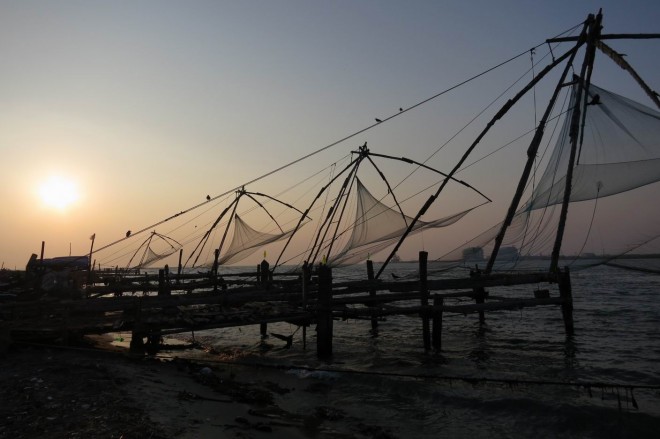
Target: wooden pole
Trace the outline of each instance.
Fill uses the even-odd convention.
[[[419,251],[419,275],[421,302],[422,307],[428,306],[429,300],[429,292],[427,286],[427,267],[428,253],[425,251]],[[431,348],[431,339],[429,318],[428,313],[422,312],[422,326],[424,349],[428,352]]]
[[[371,327],[373,335],[377,335],[378,331],[378,320],[374,311],[371,318]],[[369,259],[367,262],[367,268],[368,280],[373,281],[374,279],[374,274],[373,261]],[[369,293],[370,297],[376,297],[376,289],[370,289]],[[373,306],[379,306],[375,302],[370,305]]]
[[[91,241],[89,257],[88,266],[88,271],[87,288],[89,291],[89,288],[93,286],[93,272],[92,259],[93,251],[95,240],[95,233],[90,237]],[[87,296],[89,296],[89,293],[87,293]]]
[[[549,72],[558,64],[564,61],[569,56],[580,47],[576,46],[566,53],[556,59],[537,74],[530,83],[529,83],[511,99],[507,101],[491,120],[465,152],[461,158],[450,172],[444,179],[434,194],[429,197],[429,198],[409,224],[407,230],[403,233],[376,275],[376,278],[379,278],[383,270],[408,236],[413,230],[419,219],[425,214],[429,207],[433,204],[445,187],[463,165],[477,145],[487,133],[493,125],[507,113],[509,109],[529,91]]]
[[[158,296],[167,296],[171,295],[171,292],[169,284],[169,267],[166,265],[164,269],[159,269],[158,288]]]
[[[484,287],[474,287],[473,290],[475,301],[477,305],[483,304],[487,295],[486,291]],[[470,278],[477,278],[481,276],[481,271],[476,266],[475,270],[470,272]],[[479,315],[479,321],[480,325],[485,324],[485,314],[482,308],[478,311]]]
[[[309,286],[309,267],[306,260],[302,268],[302,303],[303,311],[307,311],[307,293]],[[307,324],[304,322],[302,330],[303,346],[303,350],[306,350],[306,334]]]
[[[479,287],[474,289],[475,295],[475,303],[478,304],[484,304],[486,295],[486,291],[483,287]],[[481,310],[477,313],[479,313],[479,321],[480,325],[484,325],[485,323],[485,314],[484,310]]]
[[[180,282],[180,278],[182,271],[182,264],[183,248],[181,248],[179,252],[178,268],[177,273],[176,283],[179,284]]]
[[[332,356],[333,324],[332,307],[332,277],[331,268],[324,264],[320,264],[318,271],[318,301],[317,324],[317,354],[318,358],[326,360]]]
[[[135,306],[133,309],[133,313],[134,323],[132,332],[131,337],[131,341],[129,347],[130,353],[135,354],[144,354],[144,344],[142,328],[141,316],[142,306],[142,302],[141,298],[134,302]]]
[[[441,341],[443,313],[443,306],[444,298],[438,295],[434,295],[433,308],[432,335],[432,339],[433,349],[437,352],[441,352]]]
[[[218,269],[218,262],[220,249],[215,249],[214,254],[214,262],[212,268],[212,272],[214,288],[214,292],[217,292],[218,288],[218,275],[217,277]]]
[[[42,241],[41,246],[40,259],[42,263],[44,258],[45,245],[45,241]]]
[[[260,265],[260,277],[259,281],[261,288],[268,289],[269,287],[269,278],[270,272],[269,268],[269,264],[264,258]],[[260,323],[260,330],[261,338],[263,339],[268,337],[267,328],[267,323]]]
[[[499,232],[495,240],[493,249],[485,270],[486,274],[491,273],[499,250],[507,230],[511,223],[517,211],[521,199],[526,187],[532,169],[537,157],[538,150],[544,135],[545,127],[553,109],[558,96],[564,85],[565,80],[571,67],[577,52],[575,51],[570,56],[559,80],[552,96],[538,125],[534,136],[527,151],[527,160],[518,184],[517,188]],[[586,33],[588,26],[586,22],[581,33],[581,38],[578,44],[581,45],[586,38]]]
[[[261,262],[260,267],[261,278],[260,280],[261,286],[266,289],[268,289],[270,276],[269,264],[265,259]]]
[[[572,290],[569,268],[565,267],[563,272],[559,272],[559,284],[560,296],[563,300],[561,307],[562,309],[562,314],[564,322],[566,335],[570,336],[574,335],[573,309]]]
[[[565,179],[564,196],[554,244],[551,259],[550,272],[558,271],[558,264],[565,226],[567,220],[568,210],[571,195],[573,174],[580,135],[580,121],[583,92],[586,97],[585,87],[585,83],[591,75],[595,53],[595,45],[599,35],[600,35],[602,14],[599,13],[594,20],[593,14],[589,16],[588,20],[590,27],[587,43],[587,48],[578,82],[570,128],[569,135],[571,142],[571,146]],[[583,109],[586,113],[586,104]]]

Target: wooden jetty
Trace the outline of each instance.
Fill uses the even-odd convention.
[[[312,269],[305,266],[300,274],[274,274],[264,260],[255,272],[220,276],[216,272],[172,275],[165,269],[159,270],[158,276],[143,274],[96,273],[94,283],[85,289],[85,298],[65,299],[50,297],[28,301],[18,300],[0,305],[0,332],[5,335],[4,339],[24,340],[63,338],[73,335],[98,334],[130,331],[132,335],[131,349],[136,352],[157,348],[162,336],[178,333],[260,324],[262,337],[267,335],[267,323],[288,322],[304,328],[316,324],[316,345],[319,358],[330,358],[333,350],[333,326],[337,320],[369,319],[374,330],[380,317],[396,315],[418,315],[421,319],[423,339],[419,345],[428,351],[441,349],[443,313],[478,313],[483,323],[485,312],[548,305],[561,306],[566,334],[573,334],[571,283],[568,269],[553,272],[490,274],[473,273],[467,278],[429,279],[427,273],[427,252],[420,252],[418,279],[386,282],[373,277],[373,262],[367,261],[366,280],[334,283],[331,268],[322,264]],[[508,298],[488,295],[487,288],[530,284],[529,297]],[[465,297],[475,300],[472,304],[446,305],[443,300],[449,297]],[[539,285],[556,284],[557,294],[553,297]]]

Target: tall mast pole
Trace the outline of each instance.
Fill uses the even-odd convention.
[[[569,58],[553,94],[527,151],[528,158],[522,175],[518,184],[516,192],[511,202],[507,215],[497,236],[495,242],[492,252],[485,271],[487,273],[491,272],[504,238],[507,229],[510,225],[517,210],[524,191],[526,186],[540,145],[544,134],[545,127],[560,91],[564,85],[565,79],[577,53],[577,49],[586,42],[588,23],[585,24],[574,50]]]
[[[581,107],[585,85],[584,81],[587,76],[590,76],[595,56],[596,44],[600,36],[602,17],[602,13],[600,10],[595,19],[591,14],[588,19],[589,27],[589,35],[588,35],[586,52],[578,81],[570,129],[571,147],[567,172],[565,179],[565,188],[563,201],[554,245],[551,260],[550,271],[555,273],[558,269],[558,262],[567,218],[572,186],[573,169],[575,164],[576,154],[579,139]]]
[[[435,194],[431,195],[411,222],[385,261],[374,278],[378,279],[387,265],[410,233],[419,219],[435,201],[449,181],[454,179],[453,178],[475,148],[495,123],[505,115],[511,107],[539,82],[544,76],[578,49],[573,48],[555,60],[547,66],[531,81],[511,99],[505,103],[502,107],[489,122],[476,139],[464,153],[460,160],[456,164],[440,185]]]

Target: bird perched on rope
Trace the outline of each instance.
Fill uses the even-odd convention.
[[[210,201],[211,199],[210,195],[207,195],[206,198],[207,201]]]
[[[129,229],[126,233],[126,238],[130,237],[131,233],[131,232]]]
[[[378,123],[382,122],[382,120],[377,118],[375,118],[375,121]]]

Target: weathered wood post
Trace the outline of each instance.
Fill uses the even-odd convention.
[[[377,335],[378,329],[378,323],[377,318],[375,312],[372,311],[371,324],[372,334]],[[367,261],[367,272],[369,281],[374,281],[374,274],[373,261],[369,259]],[[370,297],[376,297],[376,289],[371,288],[369,292]],[[377,306],[376,302],[372,302],[371,307]]]
[[[560,296],[563,300],[561,305],[566,335],[570,336],[574,335],[573,309],[572,290],[569,268],[565,267],[563,272],[559,271],[559,277],[558,282],[559,286]]]
[[[264,259],[261,263],[260,265],[260,269],[259,270],[261,274],[261,277],[260,282],[263,288],[267,289],[269,287],[270,273],[269,267],[269,263]]]
[[[158,276],[158,291],[157,295],[159,296],[163,296],[167,295],[167,291],[165,279],[165,269],[159,269]]]
[[[179,252],[178,267],[177,271],[176,284],[178,285],[180,282],[180,278],[182,271],[182,264],[183,248],[181,248]]]
[[[434,297],[433,306],[432,337],[433,349],[437,352],[441,352],[441,341],[443,313],[443,304],[444,300],[442,296],[436,295]]]
[[[332,307],[332,277],[331,268],[324,264],[320,264],[318,271],[318,297],[317,301],[318,305],[317,318],[317,356],[321,359],[329,359],[332,355],[333,324]]]
[[[213,287],[214,285],[213,291],[217,293],[218,287],[218,265],[219,253],[219,249],[215,249],[214,256],[214,262],[212,267]]]
[[[485,303],[486,292],[484,287],[479,286],[473,288],[474,298],[477,305]],[[481,272],[477,266],[475,270],[470,272],[470,276],[475,279],[479,279],[481,276]],[[485,314],[483,309],[478,310],[479,317],[479,321],[480,325],[485,325]]]
[[[134,306],[132,312],[133,316],[133,328],[131,336],[131,341],[129,347],[130,353],[135,354],[144,354],[145,347],[144,345],[142,327],[141,317],[142,307],[142,298],[140,297],[134,302]]]
[[[269,264],[265,259],[261,263],[258,272],[260,273],[260,277],[258,274],[258,281],[261,287],[265,289],[269,289],[269,279],[270,275]],[[267,323],[260,323],[260,333],[262,339],[268,337],[267,330]]]
[[[422,307],[427,307],[429,302],[429,293],[427,285],[427,265],[428,253],[425,251],[419,251],[419,277],[420,275],[419,283],[421,303]],[[428,352],[431,348],[431,340],[429,316],[427,312],[423,310],[422,313],[422,326],[424,349]]]
[[[301,281],[302,297],[302,305],[303,311],[307,311],[307,294],[309,286],[310,274],[310,269],[307,261],[305,261],[302,268],[302,277]],[[303,350],[306,350],[306,335],[307,323],[305,322],[302,329]]]

